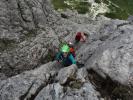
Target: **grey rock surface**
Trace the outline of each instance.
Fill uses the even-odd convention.
[[[87,83],[79,82],[78,83],[78,78],[77,80],[75,74],[76,76],[77,71],[75,71],[74,70],[75,75],[69,72],[68,71],[71,71],[72,73],[71,69],[73,69],[75,70],[76,66],[69,66],[67,69],[67,72],[64,73],[62,73],[64,69],[58,69],[57,70],[58,66],[57,62],[50,62],[46,64],[45,64],[34,70],[28,71],[16,76],[10,78],[2,81],[0,83],[0,100],[26,100],[30,99],[35,100],[43,100],[47,99],[52,100],[71,100],[68,98],[71,98],[73,100],[77,99],[80,100],[90,99],[93,100],[98,100],[98,96],[100,96],[100,94],[95,90],[93,85],[88,81],[85,82]],[[69,84],[66,86],[61,85],[60,80],[59,81],[55,80],[60,76],[57,76],[57,74],[64,76],[66,76],[66,73],[67,73],[67,76],[75,77],[75,79],[71,80],[69,80]]]
[[[0,23],[0,63],[1,68],[0,72],[4,73],[5,75],[9,77],[9,76],[16,75],[26,70],[29,70],[35,68],[40,65],[48,62],[52,60],[52,59],[55,54],[55,48],[58,48],[60,42],[63,41],[69,41],[73,40],[76,32],[80,30],[83,22],[89,22],[83,20],[85,19],[80,16],[76,18],[72,18],[74,19],[69,21],[69,20],[61,18],[60,14],[54,11],[51,5],[49,0],[37,0],[39,1],[33,0],[17,0],[7,1],[1,0],[0,3],[3,6],[0,6],[1,10]],[[77,18],[80,23],[78,24],[76,20]],[[83,25],[86,27],[89,25]],[[87,19],[87,17],[84,18]],[[86,31],[88,30],[87,28]]]
[[[82,82],[86,82],[86,81],[88,77],[88,73],[86,69],[87,68],[82,68],[78,70],[77,75],[77,79],[78,79]]]
[[[70,66],[66,68],[61,69],[58,74],[57,79],[59,78],[59,81],[56,83],[50,84],[48,85],[44,88],[42,90],[37,96],[35,99],[36,100],[50,99],[51,100],[76,100],[74,99],[79,100],[98,100],[98,96],[100,96],[99,92],[96,91],[94,87],[89,81],[90,80],[86,79],[86,82],[84,82],[78,78],[76,77],[78,77],[78,73],[81,72],[80,69],[77,71],[76,72],[77,67],[73,65],[71,66]],[[83,76],[85,76],[85,74],[80,75]],[[66,82],[67,83],[63,83],[62,81]],[[84,69],[83,69],[83,70],[87,71]],[[65,76],[67,77],[64,77]]]
[[[43,64],[51,60],[48,56],[53,56],[54,52],[53,51],[53,55],[51,54],[53,49],[59,46],[59,41],[58,37],[55,33],[55,31],[51,28],[53,28],[51,24],[56,23],[56,21],[61,18],[55,13],[50,4],[50,1],[46,0],[16,0],[8,1],[1,0],[0,3],[0,9],[2,9],[0,12],[0,60],[0,64],[1,68],[0,72],[3,72],[6,76],[10,76],[15,75],[29,69],[35,68],[41,64]]]
[[[90,31],[88,26],[92,27],[87,23],[91,23],[90,18],[89,21],[85,15],[82,19],[82,15],[75,17],[70,17],[70,20],[65,19],[61,18],[60,14],[54,11],[51,5],[49,0],[17,0],[7,1],[1,0],[0,3],[1,4],[0,8],[2,9],[0,13],[1,14],[0,19],[0,50],[0,64],[1,68],[0,72],[4,73],[5,75],[9,77],[9,76],[16,75],[26,70],[29,70],[36,67],[49,61],[51,61],[51,59],[55,53],[55,49],[53,48],[58,48],[60,42],[63,41],[73,41],[74,39],[75,33],[78,31],[82,31],[82,30],[87,32]],[[82,25],[85,21],[86,25]]]
[[[89,83],[85,83],[82,88],[78,89],[71,89],[68,87],[66,87],[66,88],[57,83],[58,84],[47,85],[49,86],[45,87],[35,99],[36,100],[43,100],[47,99],[52,100],[99,100],[97,96],[100,94],[94,90],[93,86]],[[63,93],[64,89],[65,91],[67,92]]]
[[[95,42],[93,39],[92,41],[89,45],[89,43],[84,44],[80,49],[79,51],[83,51],[79,55],[81,62],[86,62],[86,67],[89,69],[93,69],[106,79],[106,75],[107,76],[111,77],[111,79],[119,82],[122,84],[127,85],[129,85],[129,78],[132,77],[133,77],[131,73],[133,73],[132,67],[133,59],[132,52],[133,44],[132,46],[133,36],[133,27],[128,21],[116,20],[110,20],[112,21],[108,21],[108,23],[102,25],[97,32],[100,34],[96,35],[95,33]],[[82,49],[86,47],[88,48],[84,49]]]
[[[58,76],[59,83],[62,85],[66,83],[68,83],[66,82],[70,79],[68,78],[73,78],[73,76],[75,76],[77,70],[77,66],[75,65],[71,65],[71,66],[63,68],[59,71]]]
[[[88,16],[80,15],[75,12],[68,11],[63,13],[67,15],[67,18],[60,18],[62,17],[58,12],[54,11],[49,1],[50,0],[1,0],[0,3],[0,68],[0,100],[29,100],[27,99],[43,100],[47,99],[52,100],[99,100],[100,95],[97,91],[88,78],[88,70],[92,69],[104,78],[110,77],[114,81],[127,86],[131,88],[133,85],[133,31],[132,16],[127,21],[110,19],[103,16],[99,17],[95,20],[91,20]],[[55,54],[59,46],[60,42],[69,41],[74,41],[75,33],[79,31],[82,31],[90,35],[85,43],[79,43],[76,47],[76,60],[81,63],[85,64],[84,68],[79,68],[75,65],[70,66],[63,69],[56,61],[50,62]]]
[[[10,78],[2,81],[0,83],[0,100],[26,100],[26,99],[34,97],[34,95],[37,95],[41,88],[45,87],[50,81],[52,78],[52,77],[56,76],[56,72],[51,70],[55,69],[54,68],[55,64],[55,62],[51,62],[49,63],[41,66],[35,70],[28,71],[16,76]]]

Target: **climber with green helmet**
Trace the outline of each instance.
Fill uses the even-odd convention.
[[[65,67],[68,66],[69,66],[73,64],[76,64],[75,58],[73,56],[70,52],[70,47],[66,44],[64,44],[61,48],[60,52],[56,55],[56,59],[57,61],[62,63],[64,67],[65,65]]]

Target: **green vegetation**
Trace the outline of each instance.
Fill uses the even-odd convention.
[[[82,0],[52,0],[52,2],[54,6],[55,9],[58,10],[66,10],[67,8],[72,10],[76,10],[79,12],[77,13],[83,14],[87,13],[89,10],[89,8],[90,4],[84,1],[87,1],[85,0],[80,1]]]
[[[0,40],[0,52],[1,52],[5,50],[12,49],[16,46],[16,42],[14,40],[10,40],[5,38],[1,39]]]
[[[101,3],[101,1],[102,1],[108,5],[110,6],[108,6],[110,10],[110,13],[105,13],[105,17],[106,16],[110,18],[117,19],[115,18],[122,19],[127,19],[129,15],[132,15],[133,13],[133,4],[132,0],[96,0],[97,3]]]
[[[64,9],[69,8],[69,6],[63,2],[66,0],[52,0],[52,2],[54,6],[54,7],[56,10],[60,9]]]
[[[69,77],[66,84],[64,85],[70,87],[72,89],[80,89],[82,87],[83,83],[81,80],[77,79],[76,80],[76,76],[73,76]]]
[[[127,19],[129,15],[133,15],[133,1],[131,0],[94,0],[98,3],[104,2],[106,4],[110,6],[108,6],[110,10],[110,12],[109,13],[105,13],[105,17],[106,15],[107,17],[117,19],[115,18],[122,19]],[[87,0],[52,0],[52,2],[56,10],[66,10],[67,8],[69,9],[76,10],[79,12],[77,13],[84,14],[86,13],[89,12],[90,4],[85,1]]]
[[[82,87],[83,83],[79,80],[74,80],[76,81],[72,81],[69,83],[69,87],[71,87],[73,89],[80,89]]]

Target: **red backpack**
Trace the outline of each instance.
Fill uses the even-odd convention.
[[[82,37],[81,32],[78,32],[75,37],[75,39],[78,43]]]
[[[73,47],[71,47],[70,49],[70,53],[73,55],[74,59],[76,55],[75,52],[75,51]]]

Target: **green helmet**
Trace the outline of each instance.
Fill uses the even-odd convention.
[[[61,49],[62,52],[69,52],[70,50],[69,46],[66,44],[62,46]]]

